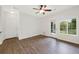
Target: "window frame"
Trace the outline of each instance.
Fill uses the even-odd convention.
[[[51,30],[51,33],[54,33],[55,34],[56,33],[56,24],[55,21],[52,21],[50,23],[51,24],[51,29],[50,29]],[[51,23],[53,23],[53,26],[52,25]],[[53,28],[52,28],[53,27]]]
[[[76,20],[76,34],[70,34],[68,33],[68,23],[67,23],[67,33],[65,34],[65,33],[61,33],[60,29],[59,29],[59,32],[60,34],[64,34],[64,35],[72,35],[72,36],[75,36],[79,34],[77,33],[77,18],[75,17]],[[59,24],[62,22],[67,21],[68,22],[68,19],[65,20],[62,20],[62,21],[61,20]],[[71,18],[71,19],[74,19],[74,18]],[[60,27],[59,27],[60,28]]]

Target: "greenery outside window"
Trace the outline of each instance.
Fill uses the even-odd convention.
[[[65,21],[62,21],[60,24],[60,33],[69,34],[76,34],[76,18],[73,18],[73,19]]]
[[[67,32],[67,21],[62,21],[60,24],[60,32],[66,34]]]

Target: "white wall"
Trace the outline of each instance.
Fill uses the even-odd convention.
[[[20,32],[19,39],[21,39],[31,37],[37,35],[39,35],[39,20],[35,18],[32,16],[25,14],[27,13],[20,12]]]
[[[1,5],[0,8],[0,33],[1,31],[0,36],[0,44],[2,44],[4,37],[3,27],[3,23],[1,15],[2,14],[1,9]]]
[[[2,26],[1,24],[2,28],[2,35],[3,37],[0,42],[1,42],[7,38],[17,37],[18,36],[18,32],[19,18],[19,14],[17,10],[10,8],[10,7],[9,5],[7,9],[7,6],[2,6],[1,11],[1,17],[2,23],[1,21]]]
[[[1,6],[0,9],[0,32],[1,30],[1,24],[2,26],[1,21],[2,23],[1,16]]]
[[[77,43],[79,44],[79,17],[78,19],[79,13],[79,7],[73,7],[75,8],[71,8],[60,12],[55,14],[56,15],[52,17],[55,17],[52,19],[48,17],[50,16],[43,18],[37,18],[29,15],[23,12],[20,12],[18,9],[19,13],[17,12],[16,11],[14,15],[10,15],[8,12],[10,11],[8,8],[6,12],[5,9],[2,13],[2,16],[1,17],[3,21],[2,20],[2,25],[3,29],[2,27],[3,35],[6,39],[7,38],[18,36],[20,40],[21,39],[26,38],[41,34],[48,36],[50,36],[55,37],[60,39],[65,40],[72,42]],[[78,27],[77,32],[78,35],[76,36],[68,35],[64,35],[59,33],[59,23],[61,19],[66,18],[70,17],[69,16],[73,17],[77,17],[77,29]],[[56,30],[56,34],[51,34],[50,31],[50,22],[52,21],[55,20],[57,24],[56,26],[57,32]],[[1,39],[0,43],[2,41]],[[62,16],[63,18],[61,18]]]
[[[19,37],[19,39],[21,39],[31,37],[37,35],[41,34],[40,33],[40,26],[39,28],[40,24],[39,26],[40,22],[37,18],[36,18],[25,13],[18,10],[19,9],[14,9],[10,6],[2,6],[2,9],[1,14],[2,12],[1,17],[2,19],[0,21],[2,20],[2,25],[0,27],[2,26],[3,28],[2,29],[3,33],[2,37],[3,35],[3,39],[0,40],[1,44],[6,38]],[[0,28],[0,30],[1,30],[1,29]]]
[[[79,44],[79,6],[75,6],[77,7],[73,7],[69,9],[67,9],[55,14],[53,17],[54,18],[49,18],[49,16],[47,17],[42,19],[42,27],[41,25],[42,29],[42,34],[48,36],[54,37],[62,40],[68,41]],[[64,19],[64,18],[67,19],[72,18],[75,17],[77,18],[77,35],[72,35],[60,34],[60,30],[59,32],[60,26],[60,21]],[[50,31],[51,31],[50,28],[50,22],[54,20],[56,21],[56,31],[57,29],[56,34],[51,34]]]

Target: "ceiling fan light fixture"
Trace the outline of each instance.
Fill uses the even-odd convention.
[[[33,8],[34,10],[38,10],[37,14],[38,13],[42,13],[44,16],[46,11],[47,12],[53,11],[46,6],[48,5],[40,5],[40,7],[38,8]]]
[[[40,13],[46,12],[44,10],[40,10]]]

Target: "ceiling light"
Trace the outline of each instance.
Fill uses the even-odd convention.
[[[46,12],[44,10],[40,10],[40,13]]]
[[[10,11],[11,14],[16,13],[14,11]]]

